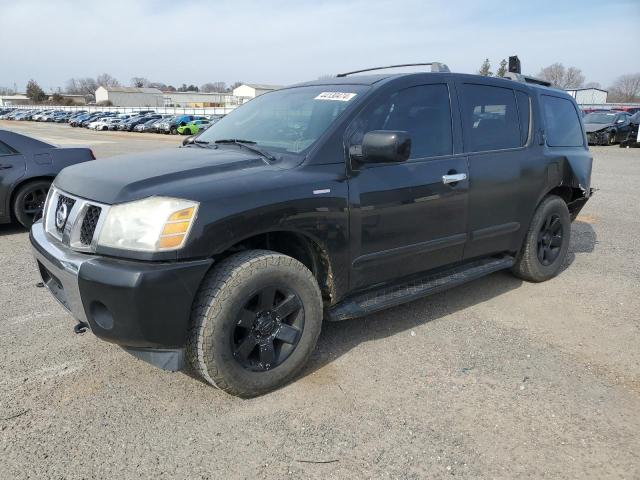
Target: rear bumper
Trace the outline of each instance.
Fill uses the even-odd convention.
[[[74,252],[64,245],[46,235],[41,221],[32,226],[30,238],[43,282],[58,302],[78,320],[88,323],[93,333],[101,339],[121,345],[146,360],[144,351],[181,350],[185,345],[192,303],[203,277],[213,263],[211,259],[170,263],[130,261]]]

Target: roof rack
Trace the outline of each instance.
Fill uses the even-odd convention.
[[[395,68],[405,67],[422,66],[431,66],[431,72],[441,72],[446,73],[450,72],[450,71],[447,65],[440,62],[430,62],[428,63],[421,63],[407,64],[395,65],[380,67],[376,67],[365,69],[342,73],[337,74],[336,77],[345,77],[349,75],[366,72],[373,71]]]
[[[504,77],[509,79],[515,81],[540,85],[549,87],[553,84],[545,80],[534,77],[523,75],[519,73],[509,72],[505,72]]]

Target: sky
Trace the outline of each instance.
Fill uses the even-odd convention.
[[[228,1],[224,0],[109,0],[105,1],[69,0],[0,0],[0,87],[14,87],[23,92],[26,82],[32,77],[47,91],[63,86],[70,77],[94,77],[106,71],[127,86],[133,76],[174,85],[201,84],[214,81],[279,84],[284,85],[314,79],[324,75],[374,66],[435,61],[446,63],[453,72],[476,73],[485,57],[490,59],[495,70],[500,59],[517,53],[525,73],[535,75],[543,67],[556,62],[581,68],[587,82],[596,81],[607,87],[621,74],[640,72],[640,0],[508,0],[315,0]]]

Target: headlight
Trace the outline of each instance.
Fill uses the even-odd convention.
[[[186,241],[192,225],[196,217],[199,203],[191,201],[166,197],[150,197],[145,199],[111,206],[109,210],[103,226],[100,232],[98,242],[99,246],[130,250],[154,252],[180,249]]]

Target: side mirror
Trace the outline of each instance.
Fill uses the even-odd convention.
[[[411,150],[411,139],[407,132],[401,131],[392,131],[379,130],[367,132],[364,136],[362,145],[361,162],[369,163],[403,162],[409,159]]]
[[[194,143],[195,136],[193,135],[187,137],[182,141],[182,145],[184,146]]]

